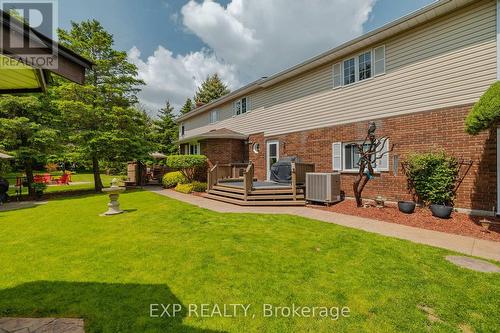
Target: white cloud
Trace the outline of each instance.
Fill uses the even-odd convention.
[[[362,33],[364,24],[367,20],[375,2],[375,0],[234,0],[225,8],[215,2],[207,0],[201,3],[192,0],[182,8],[183,24],[199,37],[221,58],[228,62],[236,65],[245,79],[254,79],[261,76],[268,76],[331,48]]]
[[[195,52],[182,56],[173,56],[172,52],[160,46],[154,54],[145,61],[141,60],[139,50],[133,48],[129,53],[130,58],[139,68],[140,77],[149,85],[143,89],[141,101],[150,108],[161,106],[166,98],[177,105],[182,104],[187,97],[193,95],[198,82],[208,75],[217,72],[234,89],[257,78],[270,75],[329,49],[362,33],[364,24],[367,20],[376,0],[232,0],[226,8],[211,0],[200,2],[190,0],[182,9],[179,18],[187,29],[205,42],[209,49]]]
[[[148,57],[146,61],[142,61],[140,50],[135,47],[128,52],[128,60],[138,66],[139,78],[145,81],[147,85],[142,90],[140,97],[141,103],[149,109],[153,111],[157,110],[162,107],[167,98],[177,109],[183,105],[187,97],[192,97],[198,85],[209,75],[217,72],[225,82],[227,82],[231,89],[237,88],[240,84],[237,78],[235,67],[236,66],[222,63],[211,53],[206,50],[195,52],[182,56],[180,55],[174,56],[172,52],[160,45],[152,56]]]

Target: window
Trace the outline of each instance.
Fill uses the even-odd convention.
[[[356,82],[356,75],[355,58],[351,59],[345,60],[343,64],[344,68],[343,72],[344,76],[344,85],[348,85]]]
[[[201,153],[200,144],[198,143],[190,144],[192,143],[185,145],[185,154],[188,155],[200,155]]]
[[[371,51],[359,55],[358,60],[359,77],[359,81],[360,81],[371,78],[372,74],[372,56]]]
[[[333,66],[333,76],[334,88],[337,88],[342,86],[342,64],[340,63],[338,63]]]
[[[209,119],[210,123],[211,124],[215,123],[219,121],[219,111],[217,110],[213,110],[215,111],[211,111],[209,115]]]
[[[334,171],[355,172],[359,171],[359,164],[360,156],[358,152],[356,147],[356,143],[351,142],[345,143],[338,142],[332,144],[332,166]],[[389,154],[386,153],[389,146],[389,141],[386,142],[380,154],[384,154],[381,159],[375,160],[373,165],[374,169],[379,172],[382,171],[389,171]],[[365,147],[368,148],[370,144],[366,144]]]
[[[385,74],[385,46],[381,46],[374,49],[366,51],[353,58],[350,58],[333,65],[333,88],[337,88],[366,80],[379,75]]]
[[[233,107],[235,116],[236,115],[238,115],[246,113],[250,109],[249,106],[249,101],[248,97],[245,97],[241,99],[234,102]]]
[[[180,130],[180,134],[182,138],[185,134],[185,128],[184,124],[181,124]]]
[[[374,49],[374,69],[373,71],[375,76],[380,75],[385,73],[385,46],[381,46],[379,47]]]

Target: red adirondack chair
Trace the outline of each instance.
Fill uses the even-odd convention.
[[[54,179],[58,185],[69,185],[70,177],[70,175],[66,173],[64,173],[60,178]]]

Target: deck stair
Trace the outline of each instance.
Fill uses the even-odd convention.
[[[209,172],[208,177],[208,188],[207,192],[204,196],[207,198],[243,206],[303,206],[306,204],[305,197],[305,188],[296,181],[296,173],[292,173],[292,184],[288,185],[280,184],[269,182],[259,182],[254,180],[254,165],[250,163],[243,174],[242,178],[235,178],[233,173],[223,167],[214,166]],[[305,168],[298,168],[303,171],[305,179]],[[307,170],[312,170],[314,166],[307,168]],[[294,165],[293,171],[296,172]]]
[[[292,188],[254,188],[245,196],[243,188],[224,185],[224,183],[219,183],[206,193],[205,197],[216,200],[244,206],[302,206],[306,205],[304,191],[302,188],[298,188],[296,193],[295,200]]]

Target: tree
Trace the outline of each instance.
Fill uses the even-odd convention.
[[[33,96],[5,96],[0,98],[0,146],[15,156],[16,160],[23,166],[26,174],[30,196],[34,196],[33,181],[33,166],[35,162],[44,159],[47,154],[57,149],[58,139],[59,132],[53,128],[57,121],[57,116],[47,102],[44,96],[37,97]]]
[[[376,125],[374,122],[370,122],[367,136],[362,144],[355,144],[355,148],[360,156],[358,164],[359,170],[357,175],[353,184],[353,190],[358,208],[362,206],[362,193],[369,180],[373,179],[374,171],[374,166],[378,160],[382,159],[386,155],[393,150],[394,145],[389,149],[385,149],[389,137],[382,137],[377,139],[375,133],[376,129]]]
[[[500,81],[497,81],[488,89],[474,106],[465,121],[466,128],[466,132],[473,135],[477,135],[482,131],[493,127],[500,119]]]
[[[194,109],[194,105],[191,99],[189,98],[188,97],[185,103],[181,109],[180,112],[181,115],[185,114],[193,110]]]
[[[147,139],[147,133],[141,133],[147,130],[145,114],[134,108],[137,102],[138,87],[145,83],[137,78],[137,67],[127,61],[126,52],[113,50],[113,36],[104,30],[101,24],[96,19],[79,23],[72,22],[72,27],[70,31],[59,30],[60,43],[94,62],[94,67],[86,72],[86,83],[83,87],[63,80],[55,90],[55,94],[57,99],[54,103],[61,112],[71,140],[82,154],[92,162],[95,189],[98,193],[103,188],[100,176],[99,161],[104,160],[112,161],[137,158],[143,155],[145,150],[151,147]]]
[[[196,103],[201,103],[206,104],[221,97],[230,93],[230,91],[225,83],[223,83],[218,74],[213,74],[212,76],[208,76],[198,89],[195,95],[194,99]]]
[[[174,109],[171,105],[169,101],[166,101],[165,107],[159,110],[159,118],[153,122],[152,141],[159,145],[159,151],[163,153],[168,155],[173,154],[177,151],[177,146],[176,141],[178,137],[178,127],[175,121]]]

